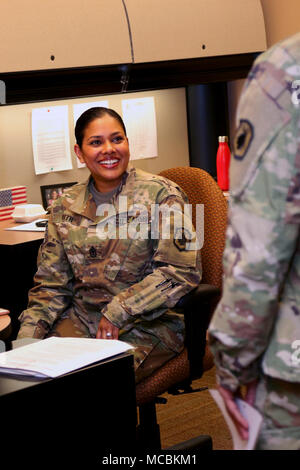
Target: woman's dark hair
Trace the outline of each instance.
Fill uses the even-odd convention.
[[[101,107],[92,107],[85,111],[78,119],[76,123],[75,130],[75,135],[77,144],[81,149],[84,135],[85,128],[89,125],[89,123],[95,119],[103,117],[104,115],[108,115],[116,119],[120,124],[124,131],[125,135],[127,135],[125,126],[123,121],[120,115],[115,111],[109,108]]]

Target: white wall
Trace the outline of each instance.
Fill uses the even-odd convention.
[[[155,101],[157,124],[158,150],[158,158],[151,158],[133,161],[135,166],[149,172],[156,173],[166,168],[178,166],[189,166],[189,158],[186,110],[185,88],[112,95],[66,100],[0,107],[0,188],[22,185],[27,187],[28,203],[41,203],[40,186],[75,181],[79,182],[83,181],[88,177],[89,171],[85,168],[78,169],[75,154],[73,150],[75,141],[72,109],[71,104],[104,99],[109,101],[109,106],[122,114],[121,100],[143,96],[154,96]],[[72,156],[73,170],[57,172],[35,176],[33,160],[31,132],[31,109],[40,107],[60,105],[69,104],[70,145]]]

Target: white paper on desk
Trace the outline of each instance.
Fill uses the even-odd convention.
[[[38,108],[32,110],[32,139],[35,173],[40,174],[59,171],[68,170],[72,169],[72,165],[70,149],[68,117],[68,105],[58,106]]]
[[[124,352],[133,349],[132,345],[118,340],[108,340],[89,338],[52,337],[6,352],[0,353],[0,373],[26,376],[42,377],[56,377],[88,365]]]
[[[5,228],[5,230],[14,231],[26,231],[39,232],[43,232],[45,231],[45,227],[40,227],[36,226],[36,223],[46,219],[37,219],[32,222],[24,224],[18,225],[11,227]]]
[[[234,450],[254,450],[258,436],[262,423],[262,417],[260,413],[253,407],[241,399],[236,399],[237,405],[241,413],[245,418],[249,425],[249,437],[248,441],[243,440],[240,436],[233,421],[228,413],[223,399],[219,391],[215,389],[210,389],[209,391],[222,413],[226,422],[231,433],[232,438],[233,442]]]
[[[154,157],[158,157],[157,142],[157,133],[155,107],[154,97],[146,97],[144,98],[130,99],[122,100],[122,110],[124,123],[126,128],[129,141],[130,151],[130,160]]]
[[[100,100],[102,101],[87,102],[74,104],[73,107],[73,111],[74,127],[75,129],[76,122],[82,113],[90,108],[95,107],[104,107],[108,108],[108,101],[106,100]],[[80,168],[86,167],[86,165],[85,164],[80,162],[78,158],[77,159],[77,167]]]

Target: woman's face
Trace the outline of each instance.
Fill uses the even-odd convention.
[[[113,117],[105,114],[102,118],[97,118],[90,122],[85,129],[81,148],[76,144],[74,148],[75,152],[81,163],[85,163],[89,169],[94,179],[96,188],[101,192],[109,192],[120,184],[123,174],[127,168],[130,156],[128,140],[120,123]]]

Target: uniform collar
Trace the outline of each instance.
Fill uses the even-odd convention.
[[[70,210],[95,222],[96,220],[96,211],[97,209],[96,204],[89,190],[89,185],[92,180],[91,174],[88,179],[82,185],[74,201],[69,207],[69,211]],[[135,168],[130,168],[124,173],[119,189],[113,197],[113,201],[115,202],[120,194],[127,196],[128,200],[128,207],[132,202],[132,194],[135,178],[136,172]]]
[[[69,209],[75,213],[88,218],[95,221],[96,213],[96,205],[94,200],[88,188],[92,177],[90,176],[82,186],[79,191],[74,202],[70,205]]]

